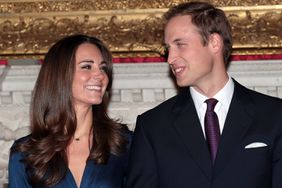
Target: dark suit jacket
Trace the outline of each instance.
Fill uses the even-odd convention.
[[[130,155],[129,166],[129,176],[127,182],[127,188],[229,188],[282,188],[282,100],[277,98],[264,95],[248,89],[234,81],[235,85],[234,92],[221,137],[216,159],[214,165],[212,165],[208,148],[193,101],[188,88],[176,96],[166,101],[153,109],[146,112],[138,117]],[[253,148],[245,148],[245,146],[256,142],[263,143],[268,146]]]

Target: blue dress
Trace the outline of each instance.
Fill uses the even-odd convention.
[[[126,173],[128,157],[128,152],[120,156],[110,155],[107,165],[97,165],[92,161],[88,161],[84,170],[83,176],[81,182],[80,188],[122,188],[124,184]],[[16,152],[11,154],[9,160],[9,188],[34,188],[28,182],[28,176],[25,170],[25,164],[20,161],[23,157],[23,153]],[[70,170],[69,169],[66,175],[59,183],[51,188],[77,188],[74,178]],[[46,188],[41,186],[36,188]]]

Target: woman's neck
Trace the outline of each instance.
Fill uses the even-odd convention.
[[[93,119],[92,108],[88,108],[90,109],[80,110],[82,109],[76,111],[77,125],[76,130],[74,134],[74,139],[79,140],[85,137],[88,138],[91,134],[90,132],[92,128]]]

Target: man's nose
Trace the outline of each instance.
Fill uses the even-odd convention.
[[[170,48],[167,52],[167,60],[168,64],[171,64],[169,65],[173,64],[174,60],[175,62],[175,52],[171,49]]]

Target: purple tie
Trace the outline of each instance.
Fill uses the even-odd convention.
[[[214,108],[218,101],[216,99],[212,98],[210,98],[205,101],[207,104],[207,109],[205,117],[205,129],[206,139],[208,143],[212,161],[214,163],[216,156],[218,145],[220,137],[219,123],[218,118],[215,112],[214,113]]]

